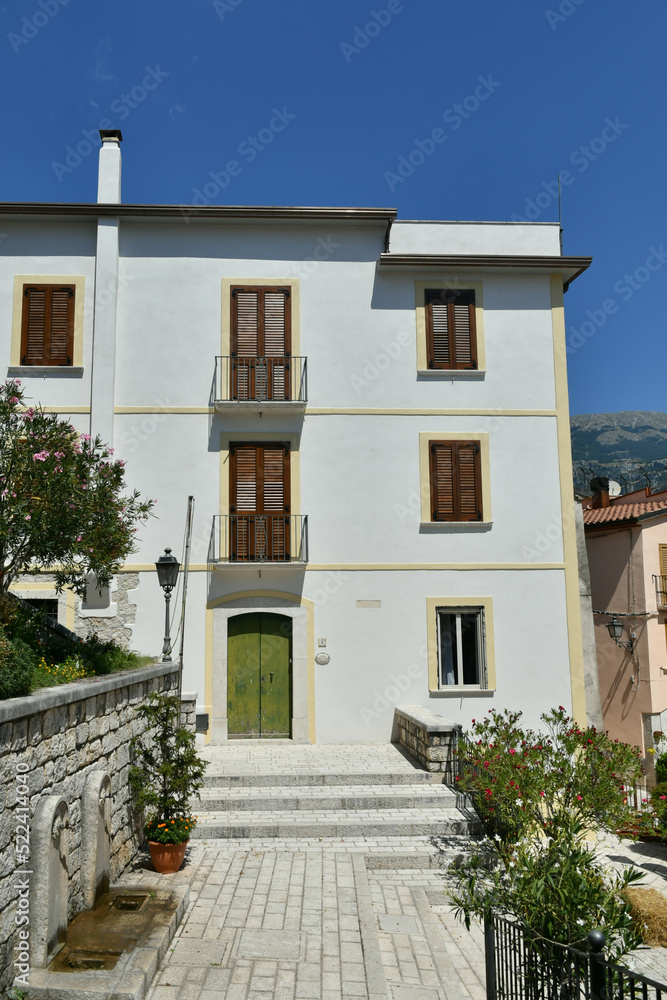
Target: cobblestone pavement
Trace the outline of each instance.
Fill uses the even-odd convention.
[[[454,805],[454,797],[392,745],[302,746],[274,741],[207,748],[202,752],[210,761],[199,811],[201,840],[192,840],[183,869],[174,876],[156,876],[147,857],[141,858],[123,884],[166,886],[187,883],[190,888],[190,906],[148,993],[148,1000],[421,1000],[485,1000],[482,932],[467,933],[445,902],[442,866],[444,855],[461,852],[459,837],[438,837],[438,848],[429,827]],[[334,818],[352,817],[366,835],[340,837],[317,835]],[[206,830],[238,811],[251,836],[210,835]],[[300,837],[296,828],[278,837],[256,833],[279,822],[313,831]],[[380,836],[369,820],[380,815],[392,835]],[[411,829],[413,812],[430,831],[421,836]],[[263,810],[273,822],[252,828],[255,812],[263,822]]]
[[[479,926],[469,932],[456,920],[444,894],[443,865],[465,847],[465,839],[438,836],[314,837],[253,837],[245,839],[204,839],[191,842],[183,869],[173,876],[156,876],[147,857],[141,858],[122,882],[161,887],[189,884],[190,906],[147,996],[147,1000],[388,1000],[485,1000],[483,936]],[[205,750],[212,762],[206,775],[212,803],[227,789],[236,789],[236,803],[257,793],[299,812],[314,808],[324,786],[337,784],[334,794],[348,795],[356,784],[360,793],[372,796],[373,775],[397,793],[428,796],[428,787],[413,787],[414,778],[431,780],[391,745],[328,747],[273,743],[270,747],[255,744]],[[634,864],[646,874],[645,884],[667,895],[667,847],[607,837],[596,846],[614,868]],[[628,957],[630,967],[661,982],[667,982],[667,948],[640,949]],[[384,788],[385,809],[393,792]],[[289,801],[298,792],[299,802]]]
[[[485,993],[482,931],[466,932],[445,903],[441,870],[427,867],[436,855],[428,838],[344,841],[203,841],[192,843],[183,869],[175,876],[150,875],[152,885],[190,884],[190,907],[148,994],[148,1000],[341,1000],[352,997],[373,1000],[483,1000]],[[146,884],[150,861],[142,860],[124,883]]]

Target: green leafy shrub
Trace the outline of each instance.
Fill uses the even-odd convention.
[[[456,908],[456,915],[469,927],[472,918],[481,918],[490,911],[513,916],[529,930],[531,938],[583,948],[587,933],[593,928],[602,928],[607,938],[606,959],[614,961],[641,943],[641,936],[634,923],[624,896],[624,890],[644,876],[635,869],[627,869],[621,874],[610,871],[582,841],[583,828],[574,822],[567,827],[562,826],[555,838],[525,838],[511,846],[487,838],[464,863],[448,871],[452,883],[447,895]]]
[[[135,653],[120,646],[112,640],[104,642],[94,635],[82,640],[77,649],[77,655],[84,664],[89,672],[96,675],[104,675],[142,665],[142,658]]]
[[[491,710],[462,741],[458,751],[461,767],[459,787],[470,794],[491,838],[450,871],[452,883],[449,895],[465,925],[493,910],[514,917],[526,927],[534,942],[552,942],[582,946],[589,930],[602,927],[608,939],[608,955],[616,959],[641,942],[622,892],[642,875],[631,869],[620,875],[607,871],[583,839],[590,829],[614,830],[632,825],[634,818],[625,789],[638,783],[643,771],[638,749],[613,740],[593,727],[582,729],[560,707],[541,716],[546,730],[539,732],[519,726],[520,712]]]
[[[651,792],[651,804],[660,829],[663,833],[667,828],[667,781],[662,781],[654,786]]]
[[[36,668],[36,658],[31,648],[19,639],[10,640],[0,626],[0,699],[24,696],[30,693]]]
[[[624,789],[638,783],[644,772],[638,750],[590,727],[582,730],[560,707],[541,716],[547,731],[541,732],[519,727],[520,712],[491,710],[482,721],[474,721],[471,733],[466,735],[458,750],[461,769],[459,788],[471,795],[487,831],[511,842],[527,834],[542,830],[554,836],[561,826],[567,828],[573,819],[582,825],[615,830],[629,824],[633,816]]]
[[[196,821],[190,811],[190,798],[203,786],[203,776],[207,763],[200,759],[196,746],[195,734],[180,723],[180,700],[175,694],[153,694],[148,701],[139,706],[136,713],[147,722],[148,728],[145,734],[130,741],[134,762],[128,773],[137,808],[148,815],[144,830],[147,837],[156,830],[175,829],[181,839],[161,841],[165,843],[182,843],[188,839]]]
[[[667,753],[662,753],[654,758],[654,763],[657,782],[662,783],[667,782]]]

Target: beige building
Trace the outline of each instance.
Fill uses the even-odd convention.
[[[667,491],[652,495],[647,488],[613,498],[609,496],[608,479],[597,479],[590,486],[597,486],[592,498],[583,503],[587,551],[589,560],[602,707],[605,727],[613,737],[639,746],[646,759],[649,779],[652,775],[651,755],[646,752],[653,747],[653,732],[667,730]]]

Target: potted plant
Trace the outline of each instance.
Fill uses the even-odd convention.
[[[180,722],[180,700],[175,694],[152,694],[148,701],[137,709],[138,716],[146,721],[147,727],[143,735],[134,737],[130,742],[135,761],[129,771],[129,780],[134,793],[135,803],[145,816],[144,830],[153,863],[157,872],[170,873],[177,871],[183,860],[189,838],[197,819],[190,812],[190,798],[203,786],[203,776],[207,763],[200,759],[196,748],[195,735]]]

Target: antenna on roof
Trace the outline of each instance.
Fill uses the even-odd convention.
[[[652,492],[652,486],[650,477],[647,471],[644,467],[639,467],[639,470],[642,474],[646,482],[646,485],[649,491],[649,493]]]
[[[629,492],[628,487],[628,481],[623,475],[619,473],[619,479],[621,479],[623,483],[624,487],[624,493],[625,493]]]
[[[561,202],[561,176],[559,171],[558,178],[558,191],[559,231],[559,238],[560,250],[561,256],[563,253],[563,230],[562,225]]]

